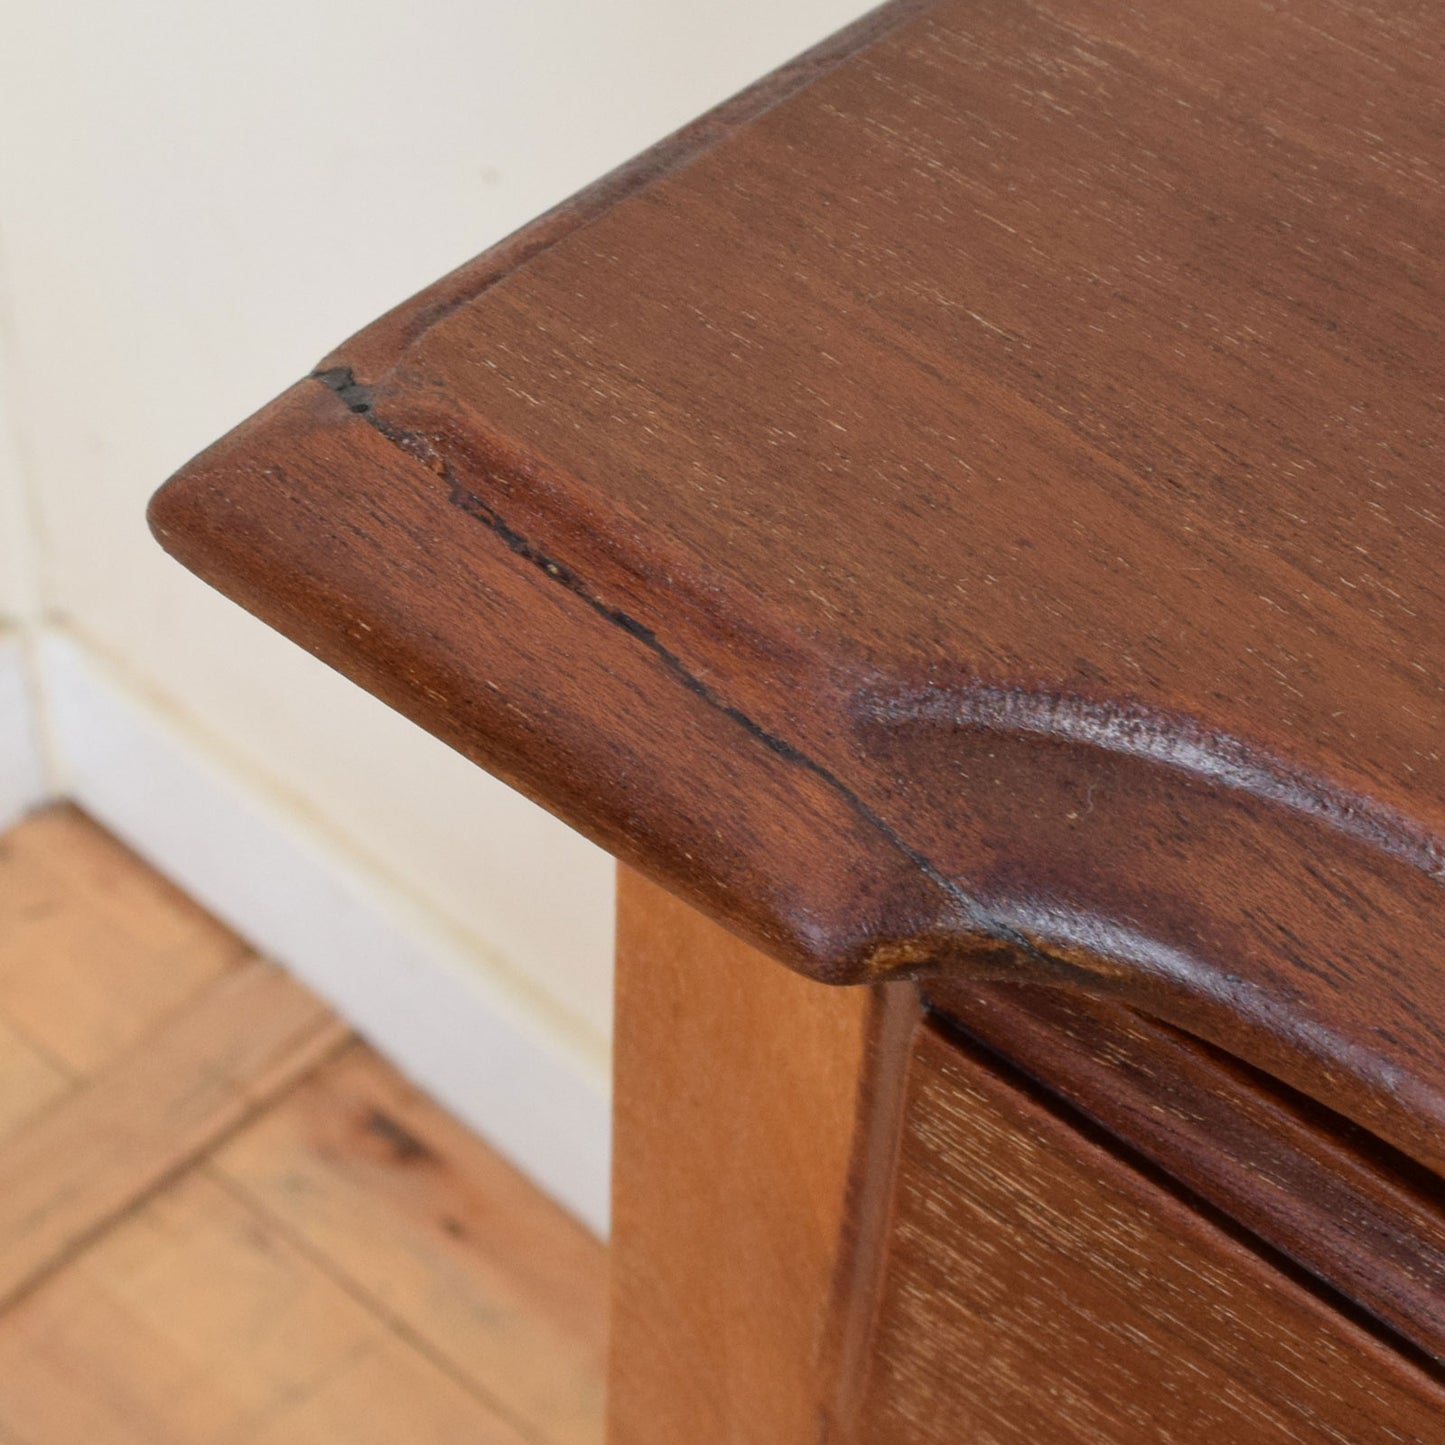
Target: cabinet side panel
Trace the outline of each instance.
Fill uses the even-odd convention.
[[[920,1030],[909,1074],[887,1261],[860,1438],[872,1445],[1012,1445],[1040,1441],[1087,1441],[1094,1445],[1194,1445],[1206,1439],[1249,1445],[1328,1441],[1344,1444],[1439,1440],[1445,1397],[1431,1380],[1092,1134],[1049,1106],[982,1055],[930,1027]]]
[[[613,1317],[609,1411],[610,1445],[814,1445],[831,1435],[836,1361],[849,1349],[833,1310],[836,1297],[860,1305],[857,1260],[850,1176],[855,1147],[865,1168],[879,1132],[859,1128],[859,1118],[876,1100],[866,1080],[882,995],[876,990],[827,988],[782,968],[630,870],[620,875],[613,1223]]]

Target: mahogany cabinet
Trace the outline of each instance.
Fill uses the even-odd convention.
[[[754,87],[370,326],[166,485],[151,512],[160,541],[211,583],[620,857],[612,1445],[932,1445],[937,1442],[1445,1441],[1445,234],[1445,22],[1425,0],[940,0],[898,0]]]

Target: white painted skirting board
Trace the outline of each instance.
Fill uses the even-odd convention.
[[[580,1057],[550,1031],[540,1007],[487,974],[457,943],[434,934],[402,901],[223,769],[171,718],[127,692],[77,642],[55,633],[41,644],[42,672],[55,753],[65,771],[64,792],[247,939],[311,986],[405,1073],[598,1233],[606,1234],[608,1205],[609,1103],[606,1077],[595,1061]],[[7,740],[5,661],[0,653],[0,744]],[[0,806],[6,802],[7,775],[0,771]]]
[[[24,649],[18,635],[0,633],[0,829],[5,828],[45,800],[48,792],[39,744],[35,716],[35,701],[29,683]]]

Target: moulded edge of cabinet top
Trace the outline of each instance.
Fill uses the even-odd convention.
[[[223,591],[625,859],[791,965],[835,983],[950,973],[1040,981],[1124,1000],[1266,1069],[1437,1169],[1445,1165],[1445,892],[1445,497],[1441,497],[1441,173],[1445,112],[1438,39],[1406,5],[1351,14],[1318,0],[1222,7],[1194,0],[1148,14],[1112,0],[1065,0],[1051,8],[958,2],[888,6],[388,315],[179,474],[152,505],[161,542]],[[1365,85],[1359,55],[1390,72],[1390,86]]]

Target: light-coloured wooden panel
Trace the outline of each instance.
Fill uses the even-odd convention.
[[[60,807],[34,815],[0,837],[0,1009],[24,1034],[78,1074],[89,1074],[114,1060],[247,953],[244,944],[109,835],[73,809]]]
[[[73,1248],[245,1117],[246,1113],[306,1071],[346,1036],[344,1028],[319,1001],[271,965],[254,960],[222,976],[137,1049],[0,1142],[0,1301],[11,1299]]]
[[[519,1445],[521,1437],[439,1368],[406,1345],[230,1190],[204,1173],[194,1172],[158,1196],[0,1321],[0,1429],[31,1445],[371,1445]]]
[[[602,1436],[606,1310],[606,1258],[601,1244],[469,1133],[406,1084],[368,1049],[358,1045],[311,1077],[218,1152],[215,1168],[386,1315],[400,1322],[500,1408],[556,1445],[594,1445]]]
[[[874,989],[832,989],[792,974],[637,874],[624,869],[620,877],[613,1241],[613,1347],[609,1405],[609,1445],[818,1445],[836,1403],[835,1376],[839,1349],[836,1283],[849,1264],[849,1194],[872,1026],[882,999]]]

